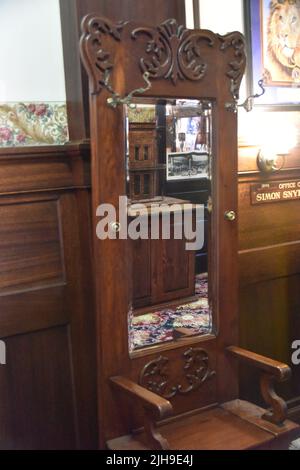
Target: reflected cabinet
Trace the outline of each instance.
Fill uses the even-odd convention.
[[[198,184],[206,188],[206,206],[209,198],[211,185],[210,176],[211,155],[210,132],[211,103],[203,100],[140,98],[132,98],[130,106],[124,107],[127,133],[127,177],[128,215],[130,224],[141,224],[145,233],[139,227],[139,239],[135,237],[131,244],[132,256],[132,296],[133,316],[129,324],[132,349],[174,340],[179,337],[197,335],[210,331],[210,311],[208,303],[208,273],[201,271],[195,263],[196,253],[205,247],[210,249],[206,239],[208,234],[204,230],[204,205],[199,205],[194,194],[185,199],[172,197],[166,183],[171,178],[185,180],[185,188],[189,187],[190,178],[194,178]],[[188,238],[194,241],[194,246],[188,247]]]
[[[189,30],[170,19],[155,28],[124,21],[116,23],[91,14],[82,21],[81,56],[89,77],[92,151],[92,190],[94,225],[94,268],[96,295],[98,404],[99,412],[100,448],[120,449],[192,449],[269,448],[275,445],[288,446],[288,441],[298,430],[297,425],[286,420],[286,406],[273,390],[273,380],[287,380],[291,371],[287,366],[238,347],[237,264],[237,101],[246,61],[243,35],[236,32],[223,36],[204,30]],[[261,389],[269,411],[238,399],[238,360],[245,361],[262,371]],[[205,262],[198,262],[205,253]]]

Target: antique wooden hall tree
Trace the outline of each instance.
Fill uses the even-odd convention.
[[[98,416],[100,435],[99,447],[113,449],[247,449],[286,448],[299,430],[297,425],[286,419],[286,405],[274,392],[273,381],[286,381],[291,373],[288,366],[245,350],[238,347],[237,262],[237,121],[236,106],[246,61],[243,36],[236,32],[222,36],[206,30],[188,30],[173,20],[167,20],[155,28],[131,22],[115,22],[90,14],[82,22],[81,56],[89,77],[92,157],[92,198],[94,245],[94,266],[96,293],[97,340]],[[166,293],[188,284],[189,270],[184,268],[189,258],[180,255],[182,246],[177,240],[156,241],[149,251],[117,234],[122,228],[117,222],[110,225],[112,237],[101,240],[96,236],[97,208],[102,202],[118,208],[120,196],[129,195],[131,173],[126,159],[131,148],[128,121],[131,109],[148,107],[157,112],[163,110],[166,122],[175,122],[173,135],[179,124],[199,122],[208,116],[211,129],[207,153],[210,194],[205,213],[207,227],[208,261],[207,271],[210,324],[202,334],[183,334],[187,330],[178,328],[176,339],[136,347],[129,343],[140,311],[133,305],[133,281],[137,249],[141,250],[142,260],[151,259],[147,276],[149,289],[157,289],[156,273],[165,290],[162,303],[143,304],[143,314],[182,308],[176,295]],[[238,361],[247,363],[261,370],[261,389],[268,411],[238,399]],[[170,203],[168,195],[156,191],[142,202],[155,202],[158,218]],[[176,149],[176,135],[169,150],[161,149],[162,155],[185,159],[181,152],[189,131],[181,132],[181,150]],[[186,153],[195,160],[195,169],[203,155],[196,147]],[[148,150],[144,150],[144,170],[147,174]],[[168,168],[161,163],[160,170],[164,178]],[[129,200],[128,215],[132,214],[133,201]],[[197,279],[203,281],[203,273],[196,272]],[[184,207],[187,201],[180,200],[176,203]],[[153,135],[156,129],[147,124]],[[139,278],[147,274],[140,271]],[[131,128],[138,129],[136,122]],[[171,217],[174,225],[175,213]]]

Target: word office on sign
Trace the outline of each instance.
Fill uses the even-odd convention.
[[[263,184],[255,184],[251,185],[251,204],[259,204],[266,203],[283,201],[294,200],[300,199],[300,180],[295,181],[274,182]]]

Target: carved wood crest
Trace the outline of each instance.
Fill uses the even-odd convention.
[[[208,65],[203,55],[204,50],[208,48],[216,48],[224,53],[232,47],[234,51],[234,59],[229,61],[226,75],[230,80],[228,87],[234,97],[238,97],[239,86],[243,75],[246,61],[245,54],[245,45],[243,37],[240,33],[236,32],[223,36],[211,32],[207,30],[189,30],[172,19],[166,21],[156,28],[140,27],[132,30],[128,39],[128,29],[131,23],[125,22],[113,23],[106,19],[89,14],[82,22],[82,34],[80,45],[82,60],[89,76],[91,93],[96,94],[103,88],[109,89],[108,78],[115,66],[114,59],[114,45],[103,45],[104,38],[110,38],[114,42],[121,42],[125,27],[127,31],[125,53],[128,48],[128,41],[132,40],[132,46],[140,41],[142,36],[147,38],[144,55],[138,59],[141,73],[149,72],[149,79],[163,79],[170,80],[175,86],[180,80],[201,81],[208,73]]]
[[[226,75],[231,79],[231,91],[234,98],[238,100],[239,94],[239,88],[244,72],[246,64],[245,46],[245,42],[241,34],[234,32],[236,33],[230,33],[224,36],[218,35],[219,39],[221,42],[221,50],[224,51],[231,47],[234,49],[235,60],[229,62],[229,69]]]
[[[126,22],[121,22],[114,24],[107,20],[93,15],[87,15],[82,22],[82,34],[80,42],[80,47],[82,60],[89,76],[90,86],[91,93],[96,94],[104,87],[106,87],[107,83],[106,78],[115,65],[111,59],[111,53],[103,47],[103,35],[108,35],[116,41],[121,41],[121,34]]]
[[[168,367],[169,359],[165,357],[161,356],[145,365],[140,374],[139,380],[139,384],[151,391],[158,394],[167,399],[173,398],[176,394],[181,394],[185,395],[200,388],[206,381],[216,375],[216,371],[210,369],[208,353],[203,349],[199,348],[190,348],[183,353],[183,373],[185,380],[189,385],[185,386],[179,383],[173,385],[168,374]]]
[[[203,78],[207,70],[207,65],[201,56],[202,41],[208,46],[212,47],[214,43],[212,39],[211,34],[205,31],[194,32],[185,28],[177,23],[176,19],[169,19],[156,28],[158,29],[142,28],[135,29],[132,33],[132,37],[135,41],[140,34],[148,35],[149,39],[146,50],[147,58],[140,58],[140,67],[143,72],[148,71],[151,78],[159,78],[170,79],[175,86],[178,79],[199,80]]]

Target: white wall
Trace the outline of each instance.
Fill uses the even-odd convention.
[[[39,101],[65,101],[66,97],[60,20],[59,0],[0,0],[0,102]]]
[[[209,29],[216,33],[223,34],[233,31],[239,31],[243,33],[245,32],[244,21],[244,17],[243,0],[199,0],[200,16],[200,27],[203,29]],[[246,97],[246,78],[244,77],[240,89],[240,100],[243,101]]]
[[[185,0],[185,8],[186,20],[186,24],[187,28],[192,29],[194,28],[194,17],[193,4],[193,0]]]
[[[244,33],[243,0],[199,0],[200,20],[200,27],[204,29],[209,29],[216,33],[223,34],[236,30]],[[191,29],[194,27],[193,0],[185,0],[186,20],[186,26]]]
[[[205,29],[209,29],[216,33],[223,34],[236,30],[244,33],[243,8],[243,0],[200,0],[200,20],[201,28]]]
[[[65,101],[65,85],[60,21],[59,0],[0,0],[0,102],[37,101]],[[232,30],[238,30],[243,31],[243,16],[242,0],[200,0],[200,13],[201,27],[209,29],[222,34]],[[188,27],[193,28],[192,0],[186,0]]]

